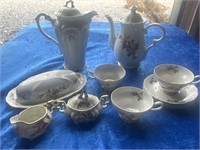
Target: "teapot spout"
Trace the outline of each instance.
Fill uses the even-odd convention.
[[[96,16],[97,15],[98,15],[96,11],[92,11],[84,15],[87,20],[91,21],[92,17]]]
[[[112,49],[114,49],[115,42],[116,40],[116,36],[114,26],[114,24],[112,19],[109,15],[105,15],[105,16],[109,22],[110,24],[110,29],[109,42]]]
[[[16,115],[10,118],[10,122],[11,124],[15,124],[15,123],[19,122],[19,115]]]

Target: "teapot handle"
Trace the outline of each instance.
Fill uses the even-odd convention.
[[[53,19],[48,15],[47,15],[44,13],[40,13],[40,15],[39,13],[35,19],[40,32],[48,39],[54,42],[58,45],[59,45],[58,41],[51,37],[49,34],[45,33],[43,29],[41,28],[40,23],[40,19],[43,15],[45,19],[51,22],[52,25],[54,25],[55,19]]]
[[[153,26],[156,26],[160,28],[162,32],[162,34],[160,38],[156,39],[154,39],[152,44],[149,46],[148,46],[146,50],[148,50],[156,45],[156,43],[162,40],[166,35],[166,31],[164,27],[157,23],[153,23],[149,25],[145,28],[145,29],[147,32],[149,28]]]

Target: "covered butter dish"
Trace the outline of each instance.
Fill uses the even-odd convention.
[[[79,73],[76,73],[72,71],[68,70],[58,70],[54,71],[51,71],[39,74],[29,78],[22,82],[15,88],[9,92],[7,97],[6,100],[12,107],[14,102],[14,108],[16,104],[16,103],[22,105],[28,105],[26,106],[41,104],[53,99],[63,98],[61,99],[67,98],[71,96],[79,91],[85,86],[86,82],[86,77]]]

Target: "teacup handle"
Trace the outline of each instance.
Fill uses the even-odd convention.
[[[148,47],[147,48],[146,50],[148,50],[153,47],[157,45],[155,44],[160,41],[166,36],[166,32],[165,28],[161,25],[157,23],[153,23],[149,25],[145,28],[145,29],[147,32],[149,28],[153,26],[156,26],[160,28],[162,32],[162,34],[160,38],[156,39],[154,39],[152,44]]]
[[[87,76],[92,79],[95,79],[94,72],[90,70],[87,70]]]
[[[199,80],[193,82],[191,83],[196,84],[200,83],[200,79],[200,75],[196,75],[194,78],[194,80],[198,79],[199,77]]]
[[[152,111],[156,111],[162,109],[163,105],[163,103],[159,101],[158,101],[154,103],[152,108],[151,109]]]
[[[109,97],[108,95],[103,95],[100,97],[100,101],[103,108],[106,108],[109,103],[110,102]]]

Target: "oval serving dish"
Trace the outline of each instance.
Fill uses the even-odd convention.
[[[48,101],[52,99],[65,99],[69,98],[83,89],[83,88],[86,84],[86,77],[80,73],[76,73],[72,71],[68,70],[57,70],[55,71],[51,71],[39,74],[29,78],[22,82],[16,87],[9,92],[6,98],[6,101],[10,106],[18,108],[26,108],[31,107],[37,105],[43,105]]]

